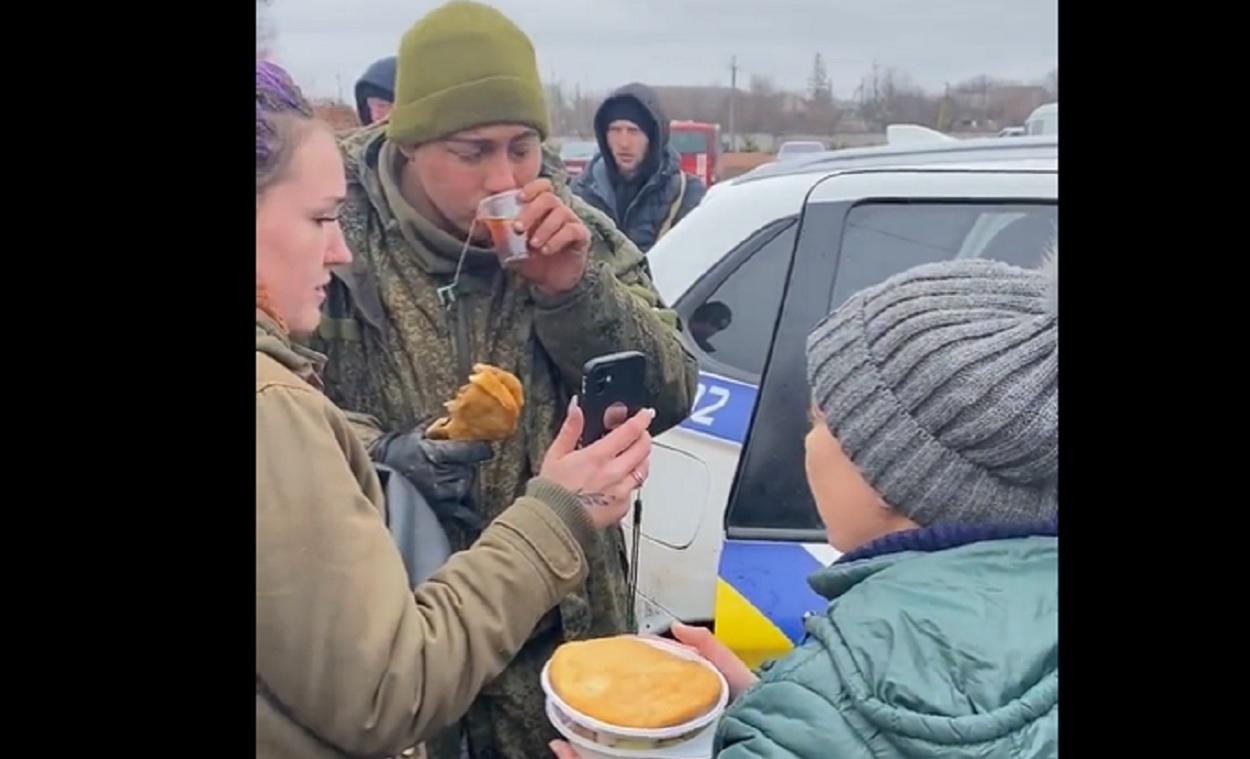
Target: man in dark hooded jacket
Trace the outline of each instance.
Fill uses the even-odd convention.
[[[393,107],[396,70],[396,56],[391,56],[372,63],[355,85],[355,98],[358,117],[362,125],[368,125],[386,118]]]
[[[645,85],[634,82],[617,90],[599,107],[594,119],[594,129],[601,152],[578,177],[571,189],[580,197],[609,216],[621,231],[645,253],[666,233],[703,199],[706,189],[699,178],[681,172],[679,154],[669,145],[670,123],[654,91]]]

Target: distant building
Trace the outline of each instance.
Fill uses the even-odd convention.
[[[1050,97],[1045,87],[1025,85],[1012,85],[993,88],[989,94],[989,106],[992,113],[999,115],[999,120],[1009,125],[1022,125],[1030,113],[1039,106],[1049,101]]]
[[[951,92],[954,115],[953,126],[959,128],[995,130],[1004,126],[1022,125],[1033,110],[1050,99],[1046,87],[1034,85],[999,84],[991,82],[979,89],[958,89]]]

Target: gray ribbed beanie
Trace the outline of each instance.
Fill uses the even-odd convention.
[[[1034,521],[1057,517],[1058,421],[1057,254],[1045,271],[1027,270],[988,260],[964,259],[917,267],[854,295],[814,330],[807,341],[808,375],[814,401],[847,455],[887,503],[919,524]]]

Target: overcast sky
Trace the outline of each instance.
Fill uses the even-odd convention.
[[[636,80],[658,85],[729,85],[731,55],[737,55],[739,86],[746,87],[751,75],[769,76],[780,88],[803,89],[817,51],[825,57],[836,97],[847,99],[874,61],[906,71],[914,82],[930,90],[983,73],[1002,78],[1036,81],[1057,65],[1057,0],[492,0],[492,4],[511,18],[530,36],[536,48],[542,77],[598,91]],[[286,67],[311,96],[351,98],[353,83],[371,61],[396,51],[403,32],[421,15],[443,3],[439,0],[274,0],[267,14],[275,33],[274,58]]]

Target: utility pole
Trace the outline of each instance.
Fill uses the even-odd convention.
[[[735,117],[736,95],[736,77],[738,68],[736,64],[736,55],[731,56],[731,89],[729,107],[729,129],[731,137],[730,148],[731,152],[737,151],[737,137]]]

